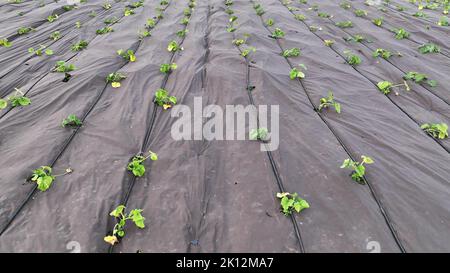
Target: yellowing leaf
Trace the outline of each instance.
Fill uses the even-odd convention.
[[[165,110],[172,107],[170,104],[163,104],[163,106],[164,110]]]
[[[121,83],[119,82],[112,82],[112,87],[115,88],[119,88],[121,85]]]
[[[104,241],[112,245],[113,245],[118,242],[118,241],[117,237],[113,235],[114,236],[106,236],[104,237]]]

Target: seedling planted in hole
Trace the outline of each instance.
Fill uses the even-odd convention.
[[[267,19],[265,23],[267,27],[268,25],[269,27],[274,25],[274,20],[270,18],[268,20]]]
[[[392,30],[394,31],[396,35],[395,34],[395,38],[399,40],[407,38],[410,36],[410,33],[405,30],[406,29],[401,28],[400,29],[396,29]]]
[[[408,72],[402,77],[406,80],[412,80],[416,83],[421,84],[425,82],[431,87],[435,87],[437,84],[438,83],[434,80],[430,80],[427,75],[422,73],[416,72],[410,71],[412,72]]]
[[[367,16],[368,12],[367,14],[367,11],[359,9],[358,9],[354,11],[354,14],[358,17],[363,17]]]
[[[282,52],[283,57],[298,57],[300,54],[300,49],[296,48],[293,48],[285,50]]]
[[[428,134],[434,138],[443,139],[447,138],[448,136],[448,125],[444,123],[439,123],[441,124],[435,123],[436,124],[430,123],[426,123],[422,125],[421,124],[421,129],[428,133]]]
[[[128,215],[126,214],[124,205],[120,205],[112,211],[109,215],[117,218],[117,222],[114,227],[112,234],[104,237],[104,241],[112,245],[119,242],[119,238],[123,238],[125,235],[125,227],[128,220],[131,220],[138,228],[143,229],[145,226],[145,219],[142,215],[142,209],[134,209],[130,211]]]
[[[246,58],[248,57],[250,53],[255,52],[256,52],[256,48],[254,47],[247,47],[246,49],[242,50],[241,55],[242,57]]]
[[[341,112],[341,104],[335,101],[333,93],[330,90],[327,97],[322,97],[320,100],[320,104],[318,110],[320,112],[324,109],[326,109],[332,106],[338,114]]]
[[[183,29],[185,30],[180,30],[176,33],[178,37],[182,38],[186,36],[186,34],[190,31],[187,29]]]
[[[133,50],[130,49],[130,50],[125,51],[121,49],[117,51],[117,54],[123,58],[125,60],[129,62],[134,62],[136,61],[136,57]]]
[[[142,164],[149,158],[153,161],[159,160],[157,154],[151,151],[149,151],[147,156],[141,155],[137,155],[133,157],[131,161],[127,166],[127,170],[132,172],[134,176],[138,177],[142,177],[145,173],[146,170],[144,165]]]
[[[75,70],[77,68],[72,64],[68,64],[64,61],[59,61],[57,62],[56,62],[54,70],[56,72],[65,73],[70,72]]]
[[[30,27],[20,27],[17,31],[18,35],[22,35],[27,34],[32,31],[34,31],[34,29]]]
[[[377,18],[372,20],[373,24],[374,24],[379,27],[381,27],[383,23],[384,19],[383,17],[379,17],[381,18]]]
[[[344,38],[345,41],[350,42],[357,42],[361,43],[361,42],[365,41],[369,42],[364,36],[359,34],[355,34],[355,35],[347,37]]]
[[[420,53],[424,54],[431,53],[438,53],[440,52],[440,48],[436,45],[433,43],[426,43],[418,48]]]
[[[335,40],[324,40],[324,44],[329,47],[331,47],[335,42]]]
[[[30,180],[37,183],[37,188],[41,191],[43,192],[48,190],[56,178],[57,177],[72,173],[72,169],[71,168],[67,168],[64,173],[56,175],[52,175],[52,168],[49,166],[42,166],[39,168],[34,170]]]
[[[385,49],[379,48],[375,50],[372,55],[373,55],[374,58],[379,57],[381,57],[386,60],[390,58],[392,55],[393,54],[389,51]]]
[[[47,17],[47,21],[51,23],[57,20],[59,17],[57,14],[52,14],[54,15],[50,15]]]
[[[114,15],[113,17],[105,19],[104,22],[106,25],[110,25],[111,24],[116,23],[120,20],[116,17]]]
[[[175,41],[171,41],[168,45],[167,50],[170,52],[175,52],[181,50],[183,50],[182,46],[181,48],[180,45]]]
[[[86,48],[87,48],[88,44],[88,42],[84,40],[82,40],[77,43],[73,45],[72,44],[71,50],[74,51],[80,51]]]
[[[291,215],[294,211],[298,213],[299,213],[304,209],[310,208],[310,206],[308,202],[304,199],[300,198],[296,192],[292,194],[288,192],[284,192],[282,193],[277,193],[277,198],[281,199],[280,202],[281,210],[283,214],[287,216]]]
[[[351,176],[354,181],[364,184],[364,180],[363,180],[365,173],[365,168],[364,164],[371,164],[375,162],[369,157],[362,155],[361,157],[362,161],[360,162],[356,162],[351,159],[345,159],[340,168],[347,168],[352,170]]]
[[[49,56],[54,54],[53,50],[49,49],[48,48],[47,50],[45,45],[40,45],[40,47],[38,49],[30,48],[28,50],[29,53],[34,54],[38,56],[42,56],[44,53]]]
[[[8,39],[6,38],[2,38],[4,39],[0,39],[0,47],[4,47],[8,48],[12,46],[12,43],[8,41]]]
[[[111,83],[111,86],[114,88],[119,88],[121,85],[121,81],[126,78],[126,76],[118,72],[114,72],[114,73],[109,74],[106,79],[107,84],[108,83]]]
[[[159,106],[163,107],[164,110],[170,108],[177,103],[177,98],[174,96],[169,96],[167,90],[161,88],[156,91],[155,96],[154,102]]]
[[[267,128],[261,127],[262,128],[252,129],[250,132],[250,140],[256,140],[263,141],[268,141],[269,134]]]
[[[177,65],[176,63],[173,63],[169,64],[161,64],[160,67],[160,71],[163,73],[167,74],[176,69],[177,69]]]
[[[448,26],[449,24],[448,17],[446,16],[441,16],[438,22],[436,23],[440,26]]]
[[[353,23],[350,21],[343,21],[341,22],[337,22],[336,25],[337,26],[341,28],[349,28],[353,27]]]
[[[135,14],[135,13],[134,9],[128,8],[129,7],[125,8],[124,12],[124,16],[130,16]]]
[[[301,64],[299,64],[299,67],[299,68],[295,68],[297,67],[292,68],[289,74],[290,79],[293,80],[299,78],[297,79],[301,79],[305,78],[305,76],[304,72],[299,69],[300,68],[302,68],[306,71],[307,69],[305,65]]]
[[[394,84],[388,81],[381,81],[377,83],[378,90],[379,89],[383,94],[388,95],[392,90],[392,88],[400,86],[405,86],[406,90],[406,91],[410,91],[410,88],[408,84],[407,84],[405,80],[403,83],[394,85]],[[399,93],[395,91],[395,95],[399,95]]]
[[[51,39],[54,41],[59,40],[61,37],[61,33],[58,31],[53,32],[50,36],[50,40]]]
[[[67,117],[67,118],[62,121],[61,125],[63,128],[66,127],[80,127],[82,124],[81,120],[76,116],[77,115],[72,114]]]
[[[329,14],[324,12],[319,12],[318,15],[319,17],[324,18],[330,18],[333,17]]]
[[[114,32],[113,28],[109,26],[106,26],[106,27],[96,30],[96,34],[101,35],[106,34],[112,32]]]
[[[361,58],[357,55],[353,54],[349,51],[344,51],[344,53],[347,57],[346,58],[347,63],[353,66],[359,65],[361,62]]]
[[[284,31],[283,31],[279,28],[275,28],[275,29],[271,35],[268,36],[275,39],[279,39],[284,37],[285,35]]]
[[[15,93],[11,96],[6,99],[0,99],[0,110],[6,108],[8,105],[8,100],[11,104],[11,107],[26,106],[30,104],[31,104],[31,100],[29,98],[25,97],[22,91],[17,88],[15,88]]]

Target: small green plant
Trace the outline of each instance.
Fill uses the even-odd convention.
[[[134,9],[128,8],[129,7],[125,8],[124,12],[124,16],[130,16],[135,14],[135,13]]]
[[[253,128],[250,132],[250,136],[249,134],[250,140],[252,140],[267,141],[269,136],[268,129],[263,127],[260,128],[254,129]]]
[[[81,22],[77,21],[75,24],[75,27],[78,29],[80,29],[82,26]]]
[[[256,48],[254,47],[249,47],[245,48],[243,51],[242,49],[241,56],[245,58],[247,58],[248,57],[250,53],[255,52],[256,52]]]
[[[331,47],[335,42],[335,40],[324,40],[324,44],[328,47]]]
[[[441,16],[437,24],[440,26],[449,26],[449,24],[448,17],[446,16]]]
[[[358,9],[354,11],[354,14],[358,17],[363,17],[367,16],[368,12],[367,14],[367,11],[360,9]]]
[[[87,48],[88,44],[88,42],[84,40],[80,40],[80,41],[71,46],[71,50],[74,51],[80,51],[86,48]]]
[[[298,48],[290,48],[292,49],[287,49],[282,52],[283,57],[298,57],[300,54],[300,49]]]
[[[143,209],[134,209],[130,211],[128,215],[126,214],[124,205],[120,205],[110,213],[110,216],[114,217],[118,220],[113,229],[112,235],[105,236],[104,239],[105,242],[113,245],[119,242],[119,238],[123,238],[125,235],[125,227],[128,220],[131,220],[137,227],[141,229],[145,228],[145,219],[142,215]]]
[[[77,68],[72,64],[68,64],[64,61],[59,61],[57,62],[56,62],[54,70],[56,72],[65,73],[70,72],[75,70]]]
[[[437,82],[434,80],[429,79],[427,75],[422,73],[411,71],[409,72],[407,72],[403,77],[403,79],[408,80],[413,80],[414,82],[419,84],[426,83],[431,87],[433,87],[437,86]]]
[[[436,124],[430,123],[426,123],[422,125],[421,124],[421,129],[425,131],[427,133],[434,138],[443,139],[447,138],[448,136],[448,125],[444,123],[439,123],[441,124],[435,123]]]
[[[233,42],[232,43],[237,46],[240,46],[246,43],[246,39],[235,39],[231,41]]]
[[[147,18],[146,27],[147,28],[151,29],[154,28],[156,25],[156,21],[154,19],[150,18],[148,20]]]
[[[12,43],[7,40],[9,39],[5,38],[1,38],[3,39],[0,39],[0,47],[4,47],[8,48],[12,46]]]
[[[115,16],[108,18],[104,20],[104,24],[108,25],[113,24],[118,22],[120,20]]]
[[[419,11],[415,13],[412,15],[415,17],[423,18],[425,18],[428,16],[423,12]]]
[[[341,22],[337,22],[336,25],[337,26],[341,28],[349,28],[353,27],[353,23],[350,21],[343,21]]]
[[[301,14],[296,14],[294,17],[295,19],[299,21],[303,21],[306,20],[306,16]]]
[[[381,18],[376,18],[372,20],[373,24],[379,27],[381,27],[383,23],[384,19],[383,17],[379,17]]]
[[[290,79],[292,80],[297,79],[301,79],[305,78],[305,74],[304,73],[300,68],[303,68],[303,70],[307,70],[306,66],[302,64],[299,64],[299,68],[293,67],[295,68],[292,68],[289,74]]]
[[[184,25],[188,25],[189,21],[189,18],[188,17],[184,17],[181,21],[181,24]]]
[[[160,71],[163,73],[167,74],[171,72],[176,69],[177,69],[177,64],[175,63],[167,63],[165,64],[161,64],[160,67]]]
[[[63,128],[66,127],[80,127],[82,124],[81,120],[76,116],[76,115],[72,114],[70,115],[62,121],[61,125]]]
[[[284,37],[285,35],[284,31],[283,31],[279,28],[275,28],[275,29],[271,35],[268,36],[275,39],[279,39]]]
[[[97,16],[97,13],[95,11],[91,11],[88,15],[89,17],[93,18]]]
[[[260,16],[262,16],[265,12],[262,6],[260,5],[262,4],[255,4],[254,7],[255,10],[257,15]]]
[[[124,79],[126,79],[126,76],[118,72],[113,72],[115,73],[111,73],[107,76],[106,81],[107,83],[111,83],[111,86],[114,88],[119,88],[121,85],[121,81]]]
[[[180,50],[184,50],[183,49],[176,41],[172,41],[168,44],[167,49],[170,52],[175,52]]]
[[[54,15],[50,15],[47,17],[47,21],[51,23],[55,21],[59,18],[58,14],[52,14]]]
[[[342,8],[347,10],[351,8],[352,6],[350,5],[352,4],[346,1],[345,1],[341,3],[340,6]]]
[[[431,53],[439,53],[440,51],[440,49],[436,44],[432,43],[426,43],[418,48],[420,53],[424,54]]]
[[[346,59],[347,63],[353,66],[359,65],[362,61],[360,57],[359,56],[354,54],[349,51],[344,51],[345,56],[346,54]]]
[[[136,61],[136,57],[133,50],[130,49],[130,50],[125,51],[121,49],[117,51],[117,54],[125,60],[129,62],[134,62]]]
[[[8,106],[8,102],[12,103],[11,104],[11,107],[26,106],[30,104],[31,102],[31,100],[29,98],[25,97],[22,91],[16,88],[15,89],[15,93],[11,96],[6,99],[0,99],[0,110],[4,109]]]
[[[391,89],[395,87],[404,86],[406,89],[406,91],[410,91],[410,88],[406,81],[400,84],[395,84],[395,86],[392,82],[386,81],[381,81],[377,83],[378,90],[379,89],[383,94],[387,95],[393,90]],[[398,91],[394,93],[397,95],[399,95]]]
[[[108,10],[112,8],[112,5],[109,3],[107,2],[102,5],[103,9]]]
[[[386,60],[389,59],[392,55],[393,54],[389,51],[385,49],[379,48],[375,50],[372,55],[374,58],[381,57]]]
[[[142,164],[149,158],[153,161],[159,160],[157,154],[151,151],[149,151],[147,156],[143,155],[137,155],[133,157],[131,161],[127,166],[127,170],[133,173],[134,176],[138,177],[142,177],[145,173],[146,170],[144,165]]]
[[[182,38],[186,36],[186,35],[189,31],[188,29],[185,29],[177,31],[177,33],[176,33],[178,37]]]
[[[39,48],[35,49],[33,48],[29,48],[28,51],[29,53],[34,54],[38,56],[43,56],[41,55],[45,54],[49,56],[53,55],[54,51],[50,49],[46,49],[46,46],[44,45],[40,45]]]
[[[56,178],[57,177],[72,173],[72,169],[71,168],[67,168],[64,173],[56,175],[52,175],[52,168],[49,166],[42,166],[39,168],[34,170],[30,179],[32,182],[36,182],[37,184],[37,189],[43,192],[48,190]]]
[[[351,174],[350,174],[352,179],[357,182],[360,183],[364,184],[364,177],[366,168],[365,168],[364,164],[371,164],[375,162],[369,157],[362,155],[361,158],[361,162],[356,162],[351,159],[345,159],[340,168],[348,168],[352,170]]]
[[[344,38],[345,41],[350,42],[358,42],[360,43],[365,41],[369,42],[368,41],[364,36],[359,34],[355,34],[355,35],[347,37]]]
[[[169,96],[167,90],[161,88],[156,91],[155,96],[154,102],[159,106],[163,107],[164,111],[165,110],[172,107],[173,105],[177,104],[177,98],[174,96]]]
[[[267,20],[266,19],[265,25],[270,27],[274,25],[274,20],[270,18]]]
[[[318,15],[318,17],[325,18],[330,18],[333,17],[329,14],[324,12],[319,12]]]
[[[338,114],[341,112],[341,104],[335,101],[333,93],[330,90],[327,97],[322,97],[320,100],[320,104],[318,110],[320,112],[324,109],[326,109],[332,106]]]
[[[395,29],[394,31],[396,35],[395,34],[395,38],[399,40],[407,38],[410,36],[410,33],[405,30],[406,29],[401,28],[399,29]]]
[[[32,31],[34,31],[34,29],[30,27],[20,27],[17,31],[18,35],[22,35],[27,34]]]
[[[281,210],[283,214],[287,216],[291,215],[294,211],[298,213],[299,213],[304,209],[310,208],[310,206],[308,202],[304,199],[300,198],[296,192],[292,194],[288,192],[284,192],[282,193],[277,193],[277,198],[281,199],[280,202]]]
[[[51,39],[54,41],[59,40],[61,37],[61,33],[58,31],[53,32],[50,36],[50,40]]]
[[[104,27],[100,29],[96,30],[96,34],[99,35],[108,34],[106,33],[114,32],[114,29],[111,27],[109,26],[105,26],[107,27]]]

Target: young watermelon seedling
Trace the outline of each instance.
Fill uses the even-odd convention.
[[[142,164],[149,158],[153,161],[159,160],[157,154],[151,151],[149,151],[147,156],[141,155],[135,155],[127,166],[127,170],[132,172],[134,176],[138,177],[142,177],[145,173],[146,170],[144,165]]]
[[[134,209],[130,211],[128,215],[126,214],[124,205],[120,205],[110,213],[110,216],[114,217],[118,220],[113,229],[112,235],[105,236],[104,239],[105,242],[113,245],[119,242],[119,238],[123,238],[125,235],[125,226],[128,220],[131,220],[138,228],[143,229],[145,226],[145,219],[142,215],[142,209]]]
[[[413,80],[414,82],[419,84],[426,83],[431,87],[433,87],[437,86],[437,82],[434,80],[430,80],[427,75],[422,73],[411,71],[412,72],[407,72],[403,77],[403,79],[408,80]]]
[[[32,31],[34,31],[34,29],[30,27],[20,27],[17,31],[18,35],[22,35],[27,34]]]
[[[364,184],[364,180],[363,180],[365,173],[365,168],[364,164],[371,164],[375,162],[369,157],[363,155],[361,156],[362,160],[361,162],[356,162],[350,159],[345,159],[343,163],[340,168],[348,168],[352,170],[351,174],[350,174],[353,180],[359,183]]]
[[[358,17],[363,17],[367,16],[368,12],[367,14],[367,11],[359,9],[358,9],[354,11],[354,14]]]
[[[410,91],[410,88],[406,81],[402,82],[404,83],[394,85],[392,82],[386,81],[381,81],[377,83],[378,90],[379,89],[383,94],[388,95],[392,90],[392,88],[400,86],[405,86],[406,90],[406,91]],[[395,91],[395,95],[399,95],[399,93]]]
[[[80,51],[86,48],[87,48],[88,44],[88,42],[84,40],[80,40],[79,42],[73,45],[72,44],[71,50],[74,51]]]
[[[174,96],[169,96],[167,90],[161,88],[156,91],[155,96],[154,102],[159,106],[163,107],[164,110],[170,108],[177,103],[177,98]]]
[[[111,86],[114,88],[119,88],[121,85],[121,81],[126,78],[126,76],[118,72],[114,72],[114,73],[109,74],[106,79],[107,84],[108,83],[111,83]]]
[[[296,192],[292,194],[288,192],[285,192],[281,193],[277,193],[276,197],[280,199],[280,204],[282,213],[287,216],[291,215],[294,211],[298,213],[299,213],[304,209],[310,208],[310,206],[308,202],[304,199],[300,198]]]
[[[328,47],[331,47],[335,42],[335,40],[324,40],[324,44]]]
[[[99,35],[108,34],[106,33],[114,32],[113,28],[109,26],[106,26],[106,27],[96,30],[96,34]]]
[[[11,96],[6,99],[0,99],[0,110],[4,109],[8,106],[8,102],[11,103],[11,107],[26,106],[30,104],[31,104],[31,100],[29,98],[25,97],[22,91],[17,88],[15,88],[15,93]]]
[[[305,65],[303,64],[299,64],[299,67],[299,68],[295,68],[297,67],[292,68],[289,74],[290,79],[292,80],[297,79],[301,79],[305,78],[305,76],[304,72],[299,69],[300,68],[302,68],[306,71],[307,69]]]
[[[449,25],[448,18],[447,16],[441,16],[437,24],[440,26],[447,26]]]
[[[52,14],[54,15],[50,15],[47,17],[47,21],[51,23],[57,20],[59,17],[57,14]]]
[[[181,50],[183,50],[182,46],[181,48],[180,45],[175,41],[171,41],[168,45],[167,50],[170,52],[175,52]]]
[[[337,26],[341,28],[349,28],[353,27],[353,23],[350,21],[343,21],[341,22],[337,22],[336,25]]]
[[[359,65],[362,61],[360,57],[357,55],[353,54],[349,51],[344,51],[344,53],[347,57],[346,58],[347,63],[353,66]]]
[[[42,56],[44,53],[49,56],[53,55],[54,51],[50,49],[46,49],[46,46],[44,45],[40,45],[40,47],[38,49],[30,48],[28,50],[29,53],[34,54],[38,56]]]
[[[341,106],[339,103],[335,101],[333,93],[330,90],[327,97],[322,97],[320,100],[320,104],[318,110],[320,112],[324,109],[326,109],[332,106],[338,114],[341,112]]]
[[[50,40],[51,39],[54,41],[59,40],[61,37],[61,33],[58,31],[53,32],[50,36]]]
[[[443,139],[447,138],[448,136],[448,125],[444,123],[439,123],[441,124],[435,123],[436,124],[430,123],[432,124],[426,123],[422,125],[421,124],[421,129],[428,133],[428,134],[434,138]]]
[[[241,54],[242,57],[246,58],[248,57],[250,53],[255,52],[256,52],[256,48],[254,47],[248,47],[242,51]]]
[[[67,117],[67,118],[62,121],[61,125],[63,128],[66,127],[70,127],[74,128],[76,127],[80,127],[82,124],[81,120],[76,116],[77,115],[72,114]]]
[[[383,23],[384,19],[383,17],[379,17],[381,18],[377,18],[372,20],[373,24],[379,27],[381,27]]]
[[[176,63],[172,63],[170,64],[161,64],[160,67],[160,71],[163,73],[167,74],[171,72],[176,69],[177,69],[177,65]]]
[[[1,38],[3,39],[0,39],[0,47],[4,47],[8,48],[12,46],[12,43],[7,40],[9,39],[5,38]]]
[[[431,53],[438,53],[440,52],[440,48],[436,45],[433,43],[426,43],[418,48],[420,53],[424,54]]]
[[[67,168],[64,173],[56,175],[52,175],[52,168],[48,166],[42,166],[39,168],[34,170],[30,179],[33,182],[37,183],[37,188],[42,192],[47,191],[50,187],[56,178],[57,177],[72,173],[72,169],[71,168]]]
[[[250,140],[255,140],[262,141],[264,142],[269,140],[269,136],[268,129],[263,127],[260,128],[254,129],[253,128],[250,132]]]
[[[72,64],[66,64],[66,62],[64,61],[57,61],[55,65],[54,71],[56,72],[65,73],[70,72],[75,70],[77,68]]]
[[[130,50],[125,51],[121,49],[117,51],[117,54],[121,57],[126,61],[130,62],[134,62],[136,61],[136,57],[133,50],[130,49]]]
[[[293,48],[285,50],[282,52],[282,56],[287,58],[288,57],[298,57],[300,54],[300,49],[298,48]]]
[[[386,60],[388,60],[392,55],[393,54],[389,51],[385,49],[379,48],[375,50],[372,55],[373,55],[374,58],[381,57]]]
[[[395,32],[395,38],[399,40],[407,38],[410,36],[410,33],[405,30],[406,29],[401,28],[400,29],[396,29],[392,30]]]

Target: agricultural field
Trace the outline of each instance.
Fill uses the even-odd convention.
[[[447,134],[450,121],[450,30],[447,0],[329,1],[309,0],[86,0],[0,0],[0,252],[304,252],[450,252],[450,141]],[[193,139],[174,139],[172,129],[178,121],[174,114],[181,104],[195,110],[198,97],[202,105],[279,106],[278,143],[276,149],[260,150],[274,139],[274,127],[259,126],[255,130],[247,126],[248,140]],[[201,117],[191,132],[198,132],[212,117]]]

